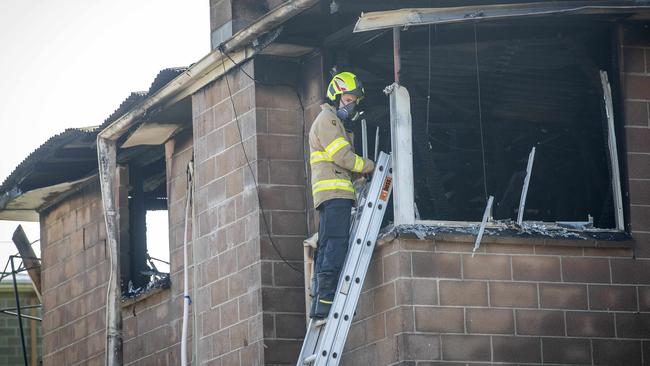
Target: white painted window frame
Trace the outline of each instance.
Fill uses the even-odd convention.
[[[412,120],[410,110],[410,97],[407,89],[395,83],[386,88],[385,92],[389,95],[390,105],[391,147],[393,158],[393,175],[394,179],[393,194],[394,220],[394,225],[406,225],[415,223],[415,212],[413,166],[412,131]]]

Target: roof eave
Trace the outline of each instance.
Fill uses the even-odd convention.
[[[39,212],[45,208],[61,200],[96,179],[96,174],[88,177],[73,181],[60,183],[55,185],[35,189],[25,192],[21,192],[17,187],[6,193],[0,199],[0,220],[19,221],[33,221],[35,222],[39,220]]]
[[[607,14],[644,12],[650,11],[650,1],[640,0],[610,0],[606,1],[578,1],[508,4],[484,5],[444,8],[411,8],[389,11],[373,12],[362,14],[355,25],[354,32],[362,32],[399,27],[407,27],[411,26],[471,22],[551,15]]]

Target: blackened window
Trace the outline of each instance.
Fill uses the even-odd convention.
[[[126,296],[134,296],[153,287],[165,287],[169,280],[169,249],[168,232],[166,172],[164,155],[160,147],[155,147],[130,160],[128,164],[129,188],[128,186],[129,239],[126,248],[121,248],[124,254],[122,265],[127,266],[123,272],[127,274],[122,283],[123,291]]]
[[[536,153],[523,219],[547,222],[568,221],[592,221],[596,228],[616,228],[603,90],[599,70],[612,74],[611,26],[605,22],[572,19],[572,23],[550,19],[492,24],[418,27],[402,34],[402,83],[410,91],[412,112],[415,200],[420,218],[424,220],[481,221],[488,195],[494,195],[493,215],[495,219],[513,219],[517,217],[529,153],[534,146]]]

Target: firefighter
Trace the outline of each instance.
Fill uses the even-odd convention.
[[[314,206],[319,212],[318,248],[314,260],[315,265],[312,283],[312,300],[310,318],[327,318],[335,293],[339,277],[348,249],[351,210],[356,197],[352,181],[352,173],[365,174],[373,171],[374,163],[355,154],[352,137],[346,132],[345,125],[355,120],[357,106],[364,96],[363,84],[352,72],[341,72],[334,76],[327,88],[327,98],[329,102],[321,105],[322,110],[312,124],[309,134],[311,177]]]

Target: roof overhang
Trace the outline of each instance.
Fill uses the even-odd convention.
[[[315,49],[312,47],[294,44],[273,42],[261,51],[260,54],[271,56],[286,57],[288,58],[301,57],[314,51]]]
[[[0,199],[0,220],[29,221],[39,221],[39,211],[45,204],[50,204],[61,199],[66,195],[85,185],[98,176],[94,175],[88,177],[73,181],[31,190],[26,192],[21,192],[15,189],[6,193]]]
[[[650,1],[640,0],[612,0],[608,1],[582,1],[544,2],[517,4],[507,4],[442,8],[416,8],[366,13],[361,15],[354,28],[354,32],[361,32],[386,29],[397,27],[405,27],[422,25],[443,24],[507,19],[511,18],[534,17],[553,15],[578,15],[601,14],[633,14],[641,12],[650,12]]]
[[[138,127],[127,139],[122,146],[124,148],[132,147],[140,145],[159,145],[164,143],[177,131],[182,128],[182,123],[164,123],[160,122],[153,123],[149,122],[145,122]]]

